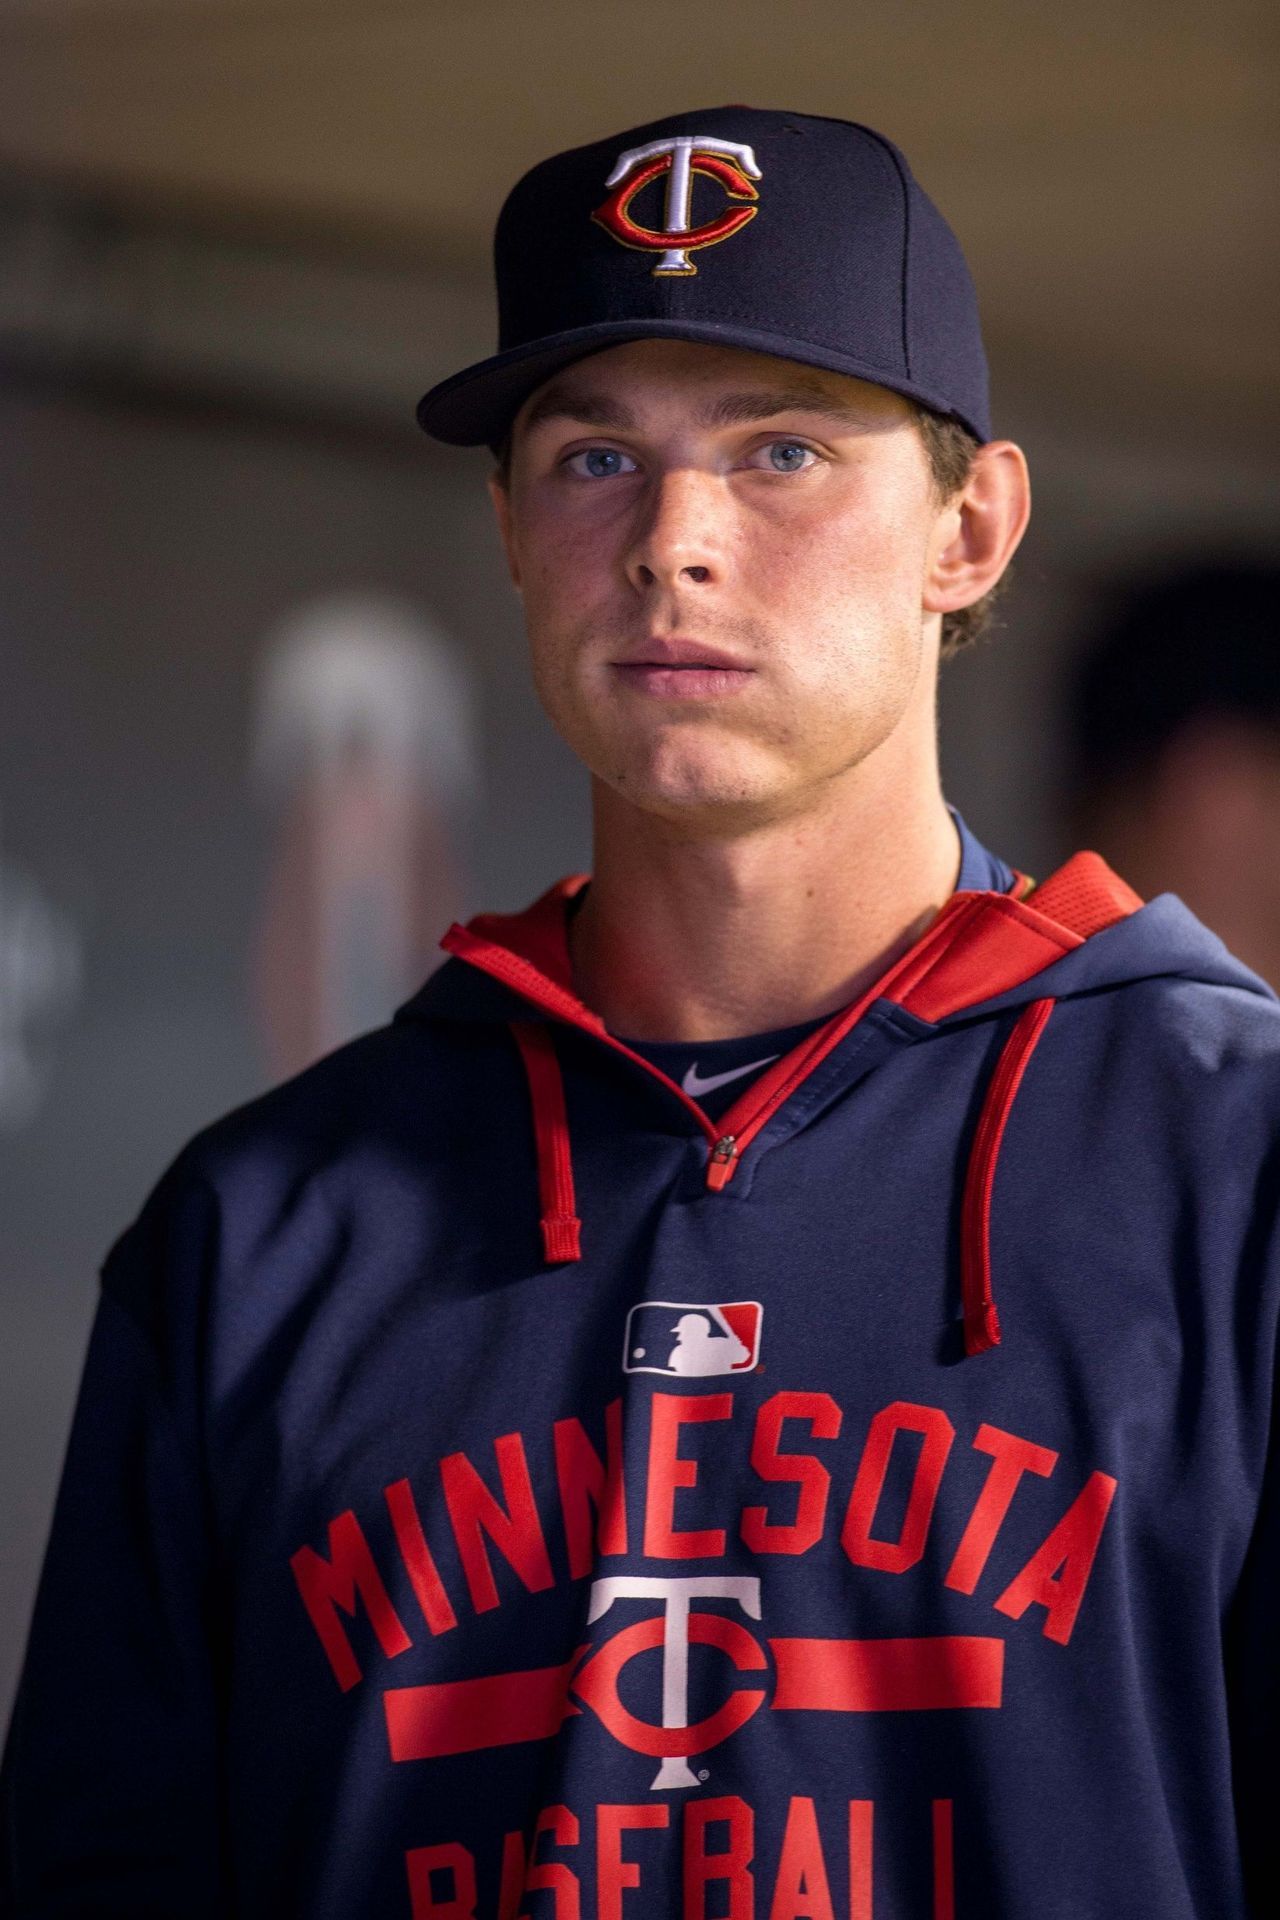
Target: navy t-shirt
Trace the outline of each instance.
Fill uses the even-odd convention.
[[[702,1042],[657,1042],[616,1036],[685,1089],[713,1119],[719,1118],[766,1067],[831,1017],[829,1013],[795,1025],[756,1034]],[[972,834],[954,807],[948,807],[960,838],[961,861],[955,890],[985,889],[1006,892],[1014,886],[1014,873]]]

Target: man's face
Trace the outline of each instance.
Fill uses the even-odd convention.
[[[522,596],[537,692],[554,725],[595,776],[637,806],[702,832],[741,829],[806,810],[904,724],[931,727],[937,620],[928,631],[921,595],[928,555],[943,535],[923,445],[906,401],[887,389],[762,354],[679,341],[644,339],[592,355],[552,378],[525,402],[515,422],[509,487],[492,486],[512,575]]]

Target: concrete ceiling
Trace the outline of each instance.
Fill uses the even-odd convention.
[[[569,0],[415,0],[0,0],[0,165],[16,177],[52,180],[182,216],[441,264],[465,278],[486,276],[492,217],[514,177],[541,155],[679,107],[739,100],[867,120],[897,139],[961,236],[979,287],[997,386],[1039,388],[1049,410],[1125,418],[1130,430],[1206,436],[1220,446],[1269,447],[1280,424],[1274,229],[1277,132],[1273,11],[1256,0],[1128,6],[1076,0],[1072,7],[861,0],[848,4],[739,0],[731,7]]]

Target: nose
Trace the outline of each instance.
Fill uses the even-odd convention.
[[[625,561],[628,580],[640,592],[711,581],[721,576],[724,567],[723,508],[716,477],[687,467],[655,474],[637,505],[637,520]]]

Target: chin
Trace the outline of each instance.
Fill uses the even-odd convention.
[[[748,825],[773,813],[784,796],[786,783],[774,770],[771,774],[742,754],[695,756],[682,754],[676,762],[667,757],[642,759],[610,770],[601,765],[598,775],[622,798],[643,810],[700,831],[713,831]]]

